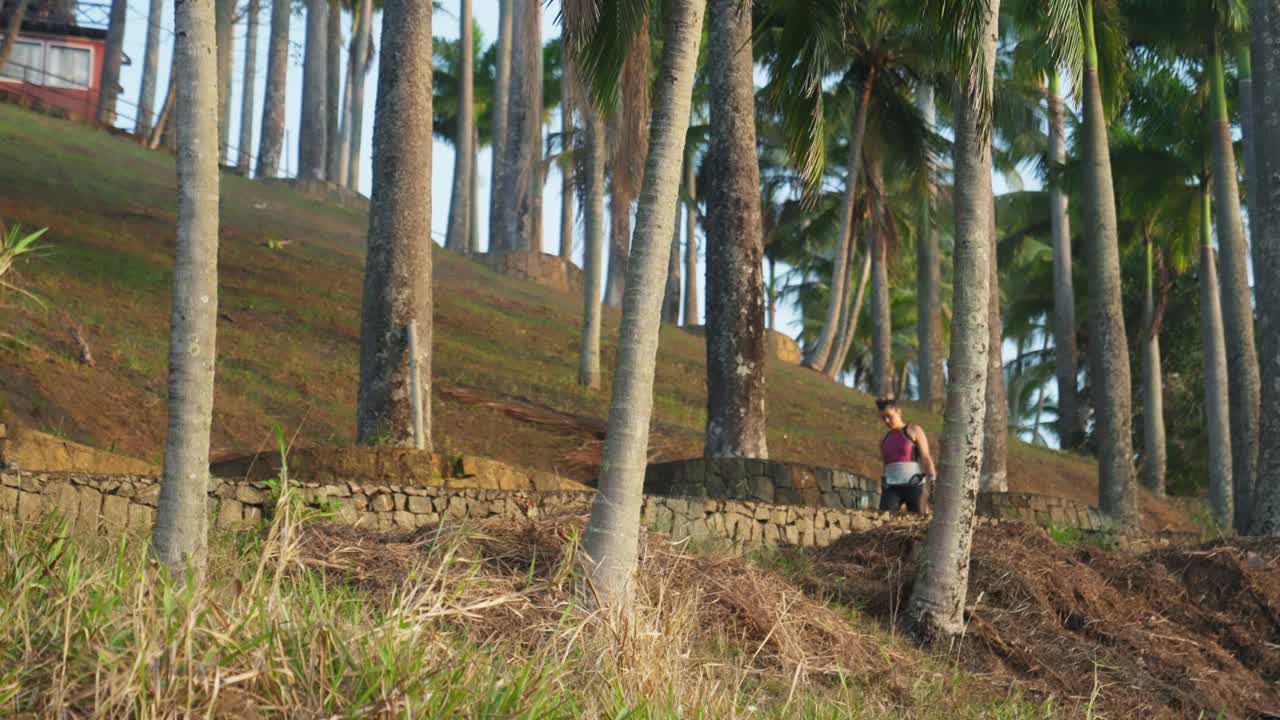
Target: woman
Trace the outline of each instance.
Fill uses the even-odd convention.
[[[896,512],[904,503],[910,513],[923,513],[926,503],[927,484],[936,477],[936,468],[931,455],[926,434],[919,425],[905,423],[901,411],[894,398],[889,397],[876,400],[880,416],[889,430],[880,444],[884,466],[880,511]]]

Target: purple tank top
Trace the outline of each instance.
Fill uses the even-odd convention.
[[[915,461],[916,444],[907,436],[906,428],[890,431],[882,441],[882,457],[885,465],[896,463],[907,463]]]

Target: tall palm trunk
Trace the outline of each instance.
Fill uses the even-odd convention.
[[[684,252],[684,324],[689,327],[700,323],[698,288],[697,216],[697,192],[695,162],[693,148],[686,146],[684,156],[684,180],[683,185],[686,197],[685,219],[686,225],[686,238]]]
[[[824,372],[829,378],[836,379],[844,369],[850,351],[853,345],[870,274],[872,259],[870,249],[863,253],[863,260],[858,281],[851,297],[852,305],[846,311],[840,332],[840,340],[836,352],[830,357]],[[851,251],[856,244],[850,243]],[[879,232],[873,228],[872,232]]]
[[[149,8],[138,104],[138,116],[135,123],[135,135],[141,138],[148,138],[153,124],[154,104],[156,95],[160,45],[160,32],[163,14],[164,0],[151,0]],[[28,0],[22,0],[15,14],[19,26],[22,18],[18,13],[25,12]],[[0,68],[8,61],[8,54],[0,47]],[[6,45],[11,36],[16,41],[16,33],[10,32],[6,38]]]
[[[284,142],[284,132],[287,95],[287,76],[289,56],[290,0],[271,0],[272,5],[268,51],[268,61],[256,176],[260,178],[272,178],[278,176],[280,157]]]
[[[920,201],[918,253],[918,311],[917,324],[919,401],[932,408],[940,408],[944,390],[941,344],[942,335],[941,320],[941,257],[938,232],[932,217],[935,190],[932,179],[933,168],[931,160],[925,169],[929,176],[924,194]],[[932,132],[936,121],[936,108],[933,86],[921,83],[916,92],[916,104],[922,114],[927,129]]]
[[[1202,344],[1204,356],[1206,425],[1209,450],[1209,494],[1211,507],[1220,529],[1231,530],[1233,517],[1232,488],[1232,428],[1230,419],[1227,358],[1223,316],[1221,305],[1210,224],[1210,187],[1202,186],[1202,203],[1200,270]]]
[[[584,326],[580,357],[579,384],[595,391],[601,386],[600,350],[601,324],[601,299],[603,280],[605,212],[604,207],[605,162],[606,153],[604,124],[598,111],[586,102],[582,109],[587,174],[583,207],[585,224],[584,243]]]
[[[473,133],[470,145],[472,155],[469,202],[469,233],[466,248],[468,254],[477,252],[479,245],[478,235],[479,231],[479,210],[478,206],[479,188],[478,174],[480,141],[478,130],[473,127]]]
[[[737,0],[710,0],[708,9],[711,134],[708,159],[711,176],[720,179],[708,190],[706,324],[708,407],[704,454],[708,457],[734,457],[767,458],[765,365],[766,361],[765,292],[763,277],[763,248],[758,151],[756,143],[752,51],[752,7]]]
[[[1159,496],[1164,496],[1166,488],[1167,454],[1165,424],[1163,414],[1162,366],[1159,342],[1159,329],[1156,324],[1154,294],[1153,244],[1149,236],[1146,240],[1146,281],[1143,310],[1144,436],[1143,467],[1143,483],[1150,491]]]
[[[1221,264],[1222,317],[1226,349],[1232,435],[1232,466],[1234,482],[1234,526],[1247,527],[1252,504],[1252,488],[1257,470],[1259,417],[1260,413],[1260,373],[1254,337],[1253,307],[1248,274],[1247,249],[1243,230],[1237,176],[1220,47],[1215,47],[1210,62],[1214,116],[1211,127],[1212,181],[1216,213],[1215,217]]]
[[[245,58],[240,122],[238,164],[239,172],[246,177],[250,174],[253,144],[253,125],[255,98],[258,24],[259,8],[259,0],[249,0],[247,7],[247,30],[245,44]]]
[[[560,249],[559,256],[567,261],[571,260],[574,248],[574,179],[575,165],[571,151],[575,109],[573,72],[568,53],[563,53],[562,62],[561,95],[561,145],[564,156],[560,162],[561,176]]]
[[[1075,307],[1072,268],[1071,236],[1067,195],[1056,180],[1050,183],[1049,192],[1054,264],[1054,300],[1053,325],[1055,356],[1055,373],[1058,391],[1058,433],[1062,448],[1078,447],[1083,435],[1082,417],[1078,404],[1077,380]],[[1048,106],[1050,162],[1060,167],[1066,161],[1065,140],[1064,101],[1060,94],[1058,74],[1055,68],[1049,76]]]
[[[160,146],[167,136],[172,136],[170,117],[172,115],[175,96],[175,89],[176,75],[173,70],[171,62],[170,74],[165,97],[154,125],[147,140],[147,147],[152,150]]]
[[[650,116],[651,44],[646,22],[640,24],[640,29],[630,41],[621,77],[621,98],[612,118],[610,146],[610,253],[605,288],[605,304],[616,307],[620,306],[625,292],[631,241],[631,206],[643,181],[649,133],[643,121]]]
[[[513,27],[512,69],[508,99],[506,157],[502,180],[498,233],[502,248],[527,251],[533,249],[537,234],[535,194],[541,194],[541,79],[537,72],[541,55],[541,5],[539,0],[516,0],[515,5],[517,22]]]
[[[681,233],[682,227],[680,214],[682,209],[677,203],[676,214],[676,221],[673,232],[672,241],[672,247],[669,257],[667,276],[664,293],[662,316],[663,322],[675,324],[679,324],[681,301],[681,268],[682,264],[681,249]]]
[[[610,173],[609,211],[610,217],[610,240],[604,303],[612,307],[618,307],[622,304],[629,258],[631,229],[630,224],[631,203],[632,197],[627,182],[620,177],[620,171],[615,164]]]
[[[893,395],[894,390],[894,366],[892,356],[892,327],[887,249],[883,233],[875,229],[868,234],[871,259],[872,377],[872,394],[879,396]],[[872,186],[869,191],[872,195],[871,223],[873,227],[879,222],[879,213],[882,202],[883,182],[880,162],[876,159],[871,166]]]
[[[414,0],[385,0],[382,41],[373,136],[373,180],[369,216],[369,232],[362,305],[360,377],[357,402],[357,435],[362,444],[386,439],[393,446],[413,446],[414,436],[408,329],[415,322],[418,330],[417,358],[426,449],[431,450],[432,318],[431,169],[432,137],[432,63],[431,4]]]
[[[307,0],[305,49],[304,53],[302,107],[299,132],[298,161],[298,177],[314,180],[325,180],[327,155],[327,59],[327,31],[329,8],[329,0]]]
[[[846,177],[846,190],[842,206],[840,242],[836,252],[831,284],[831,292],[823,328],[813,348],[805,358],[805,366],[815,369],[824,368],[834,345],[839,324],[839,319],[846,295],[847,260],[849,256],[847,244],[852,240],[853,212],[862,160],[862,149],[875,73],[873,66],[864,78],[852,128]]]
[[[217,63],[218,95],[219,149],[220,163],[231,164],[230,132],[234,31],[236,0],[215,0],[215,27],[217,43],[216,57]]]
[[[457,131],[454,144],[455,162],[445,247],[458,252],[465,252],[470,237],[470,197],[472,152],[470,146],[474,128],[474,93],[473,89],[474,61],[472,6],[471,0],[461,0],[459,17],[460,21],[460,68],[457,120]]]
[[[1242,159],[1246,190],[1246,199],[1249,216],[1249,242],[1251,248],[1257,239],[1259,227],[1258,219],[1260,198],[1256,180],[1256,168],[1257,164],[1253,107],[1253,96],[1254,92],[1251,70],[1251,53],[1247,43],[1242,43],[1236,48],[1237,58],[1238,96],[1243,153]]]
[[[983,463],[979,484],[980,490],[986,492],[1007,492],[1008,403],[1002,356],[1002,327],[997,254],[993,246],[989,262],[989,274],[988,330],[989,334],[987,385],[985,396],[985,410]],[[994,216],[990,234],[994,245],[995,235]],[[1018,363],[1022,362],[1020,345]]]
[[[373,0],[362,0],[360,17],[354,39],[354,52],[351,61],[353,68],[350,97],[350,115],[343,141],[347,151],[346,187],[358,192],[360,173],[364,107],[365,101],[365,81],[371,66],[371,31],[373,20]]]
[[[932,518],[920,567],[906,611],[907,622],[917,636],[926,639],[954,638],[963,631],[971,544],[976,512],[976,499],[983,452],[984,408],[989,342],[990,257],[994,252],[994,206],[991,185],[991,137],[989,124],[982,119],[990,115],[999,0],[992,0],[986,9],[981,58],[970,67],[959,85],[955,107],[955,234],[952,331],[945,421],[939,454],[940,469]]]
[[[1259,357],[1263,360],[1261,371],[1262,384],[1259,469],[1250,532],[1259,535],[1280,535],[1280,214],[1280,199],[1274,196],[1276,189],[1272,174],[1280,169],[1280,74],[1263,71],[1253,86],[1252,106],[1254,126],[1257,193],[1260,201],[1251,219],[1258,224],[1252,254],[1258,314]],[[1280,67],[1280,17],[1269,0],[1249,0],[1251,52],[1263,68]]]
[[[120,71],[123,59],[123,47],[128,8],[128,0],[112,0],[110,9],[109,22],[100,77],[100,91],[97,112],[97,121],[104,125],[114,125],[116,121],[116,102],[119,91]]]
[[[1093,27],[1092,0],[1084,0],[1085,55],[1082,102],[1084,108],[1083,143],[1088,252],[1090,271],[1090,354],[1099,456],[1099,492],[1101,509],[1123,528],[1136,524],[1138,517],[1131,434],[1131,385],[1127,341],[1124,324],[1118,249],[1118,239],[1110,157],[1098,73],[1097,53]]]
[[[210,0],[176,3],[175,22],[176,121],[179,149],[176,160],[178,193],[177,226],[170,325],[168,423],[163,472],[153,535],[154,550],[175,578],[182,578],[189,562],[200,578],[206,565],[209,451],[213,406],[216,351],[219,178],[217,159],[217,76],[213,4]]]
[[[338,182],[340,143],[340,122],[342,82],[341,56],[342,46],[341,18],[342,8],[337,0],[330,0],[326,26],[326,75],[325,113],[326,117],[325,167],[325,179],[331,182]]]
[[[847,275],[843,282],[844,295],[840,300],[840,309],[833,347],[821,369],[824,375],[833,378],[837,377],[847,356],[841,356],[840,350],[844,348],[847,340],[851,342],[850,327],[850,306],[854,299],[851,275]],[[846,244],[848,251],[844,264],[848,269],[847,273],[852,274],[858,244],[856,238],[850,238]],[[868,238],[867,243],[868,249],[863,253],[866,263],[870,262],[871,252],[874,242]],[[850,232],[854,232],[855,228],[849,227]],[[873,232],[874,228],[868,228],[868,232]]]
[[[507,250],[507,239],[502,229],[504,209],[510,199],[502,196],[507,186],[504,175],[506,171],[510,84],[512,67],[514,20],[516,12],[515,0],[498,0],[499,24],[497,62],[492,119],[492,139],[491,194],[489,226],[489,252]]]
[[[632,581],[636,565],[643,483],[646,467],[659,331],[659,314],[671,227],[674,223],[682,156],[690,114],[692,88],[702,30],[704,0],[683,0],[669,4],[665,16],[661,71],[653,106],[650,146],[638,211],[632,261],[629,268],[601,476],[584,537],[584,547],[593,588],[605,606],[625,606],[633,589]]]

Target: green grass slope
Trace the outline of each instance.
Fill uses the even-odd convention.
[[[0,417],[81,442],[158,462],[165,435],[167,333],[176,202],[173,158],[103,132],[0,105],[0,220],[49,229],[50,252],[20,264],[13,279],[48,303],[44,309],[9,292],[0,302]],[[365,216],[358,212],[328,206],[280,187],[225,174],[222,181],[217,385],[213,437],[214,459],[266,449],[272,422],[279,422],[302,444],[347,444],[353,441]],[[434,439],[441,451],[484,455],[585,480],[594,477],[609,394],[583,391],[576,384],[581,300],[492,273],[477,263],[437,248],[435,256]],[[870,398],[798,367],[772,363],[769,368],[769,447],[774,458],[878,473],[878,443],[883,432]],[[700,455],[705,412],[704,348],[702,339],[670,325],[663,328],[655,400],[653,458],[673,459]],[[1010,448],[1011,489],[1060,495],[1096,504],[1095,466],[1089,460],[1013,442]],[[619,315],[605,310],[604,367],[612,366]],[[1182,522],[1163,504],[1144,497],[1154,527]],[[97,367],[81,366],[71,325],[81,326]],[[907,414],[936,437],[941,418],[912,407]]]

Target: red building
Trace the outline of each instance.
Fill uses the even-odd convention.
[[[9,61],[0,71],[0,93],[16,96],[25,101],[62,109],[69,115],[90,118],[95,117],[100,93],[101,74],[107,29],[86,24],[84,15],[76,11],[76,4],[65,0],[31,0],[18,35],[17,44]],[[0,28],[7,27],[16,0],[0,0]]]

